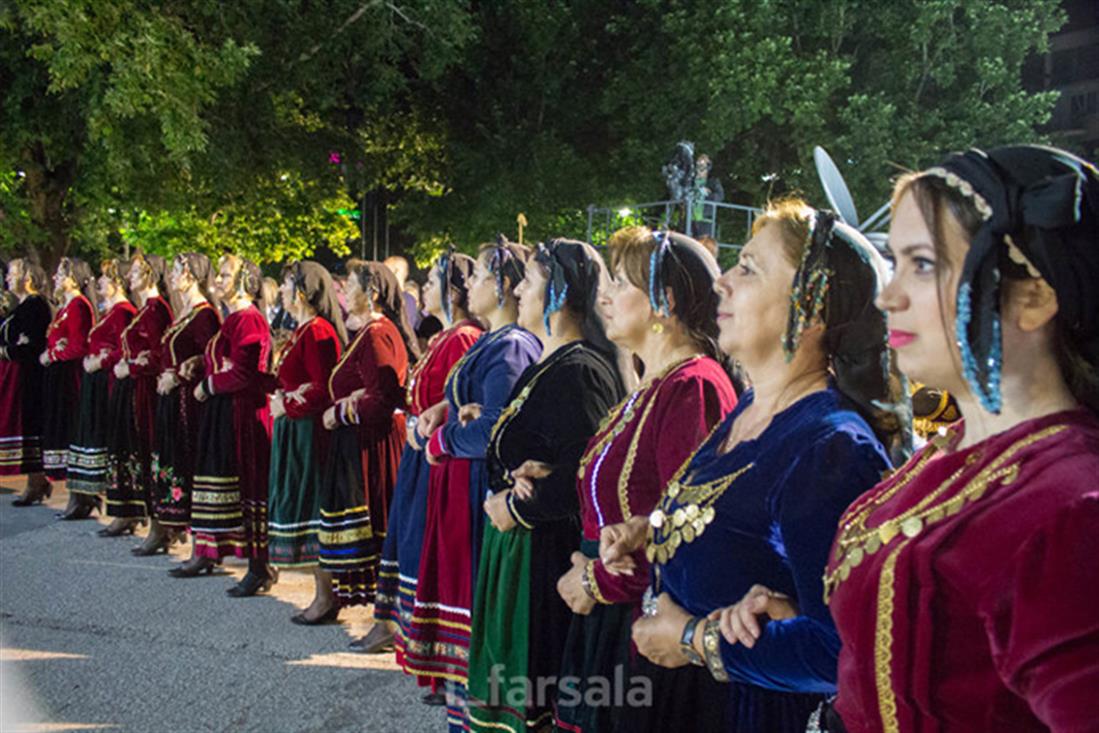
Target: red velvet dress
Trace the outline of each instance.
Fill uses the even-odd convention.
[[[331,405],[326,383],[339,359],[341,348],[335,328],[323,317],[315,316],[295,330],[290,340],[281,350],[276,371],[279,391],[282,395],[285,414],[274,420],[269,486],[269,532],[271,564],[283,567],[303,567],[316,565],[319,557],[320,500],[320,479],[327,455],[329,436],[322,419],[323,413]],[[287,398],[286,394],[298,394],[299,398]]]
[[[78,294],[59,310],[48,328],[46,353],[49,360],[45,372],[41,408],[44,416],[43,435],[43,466],[48,479],[60,481],[66,479],[66,469],[70,443],[75,435],[77,425],[74,419],[79,407],[83,357],[87,354],[89,332],[94,322],[94,309],[88,298]]]
[[[179,378],[179,384],[167,394],[157,395],[155,440],[152,458],[152,503],[157,519],[166,526],[184,530],[189,524],[194,460],[202,406],[193,395],[195,381],[184,380],[180,375],[180,366],[194,357],[202,358],[206,346],[219,329],[220,321],[216,308],[204,301],[175,321],[162,337],[160,359],[162,373],[171,372]]]
[[[46,344],[46,330],[50,322],[50,307],[40,295],[29,295],[0,323],[0,475],[15,475],[42,472],[42,423],[41,404],[43,369],[38,359]]]
[[[75,435],[69,447],[67,466],[66,488],[71,492],[95,496],[107,490],[109,478],[108,452],[109,420],[109,395],[114,383],[113,368],[122,356],[121,335],[138,311],[129,300],[113,305],[90,330],[88,338],[88,354],[103,358],[101,367],[96,371],[83,373]]]
[[[382,317],[372,321],[359,332],[327,380],[329,396],[333,403],[344,400],[335,408],[339,425],[333,432],[321,488],[320,566],[333,575],[333,588],[342,605],[368,604],[374,600],[381,547],[385,538],[389,504],[396,478],[401,449],[405,436],[405,420],[400,408],[404,405],[408,363],[407,352],[399,331],[388,318]]]
[[[153,445],[156,402],[156,382],[160,369],[160,342],[173,317],[166,300],[158,296],[148,299],[121,335],[122,357],[130,369],[128,377],[117,380],[111,392],[108,412],[110,419],[109,452],[111,468],[111,484],[107,492],[107,512],[109,516],[127,518],[144,517],[150,513],[151,455]]]
[[[964,424],[944,438],[937,438],[894,475],[854,502],[843,516],[824,582],[843,645],[839,660],[839,696],[835,706],[851,733],[929,731],[1099,731],[1099,590],[1099,418],[1084,408],[1030,420],[963,450],[950,450]]]
[[[267,505],[271,426],[267,395],[269,380],[266,370],[269,362],[271,345],[268,323],[257,307],[250,306],[226,316],[219,331],[208,343],[205,351],[203,389],[209,397],[204,404],[195,465],[191,521],[195,556],[216,559],[233,556],[266,562],[267,558]]]
[[[431,466],[427,462],[422,445],[415,448],[405,443],[400,463],[380,566],[377,597],[375,603],[375,618],[397,624],[396,651],[398,663],[403,665],[409,630],[411,626],[425,527]],[[427,351],[413,368],[408,385],[408,410],[415,421],[423,411],[443,400],[445,383],[451,369],[481,335],[483,330],[474,322],[464,321],[434,336],[429,343]],[[421,676],[418,680],[426,686],[430,680]]]
[[[632,576],[608,574],[597,555],[601,528],[652,512],[668,482],[712,430],[737,405],[732,383],[721,365],[707,357],[696,357],[681,363],[635,392],[614,409],[590,442],[581,463],[578,482],[583,530],[582,551],[593,560],[593,588],[601,602],[586,616],[574,615],[565,646],[562,676],[576,676],[581,682],[577,690],[586,694],[588,681],[600,677],[614,679],[616,665],[628,669],[631,657],[631,624],[640,614],[640,604],[650,579],[649,564],[643,549],[633,555],[637,568]],[[557,706],[557,726],[566,731],[612,731],[616,709],[611,705],[593,707],[582,704]]]

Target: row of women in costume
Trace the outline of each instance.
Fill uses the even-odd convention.
[[[1099,730],[1099,564],[1099,490],[1099,290],[1099,170],[1051,147],[1020,146],[958,154],[896,183],[887,261],[858,231],[796,199],[769,205],[733,268],[722,274],[708,251],[684,235],[631,227],[612,236],[605,260],[586,243],[555,239],[533,251],[502,240],[482,247],[476,258],[449,253],[434,267],[424,301],[448,323],[404,379],[404,357],[382,366],[376,344],[348,376],[343,366],[372,328],[399,354],[402,338],[380,284],[360,282],[375,315],[346,323],[359,332],[332,367],[291,375],[285,364],[323,316],[303,264],[289,269],[285,290],[302,294],[298,329],[279,368],[273,410],[284,422],[275,431],[268,505],[244,488],[239,461],[222,455],[243,442],[238,424],[213,435],[217,398],[235,402],[232,371],[263,363],[263,351],[223,323],[215,339],[230,341],[221,360],[207,358],[193,390],[202,418],[194,455],[191,526],[198,566],[213,561],[223,536],[206,517],[225,514],[247,549],[259,546],[268,532],[275,561],[310,563],[310,536],[319,544],[318,581],[331,579],[301,620],[325,620],[340,603],[374,600],[377,625],[357,647],[373,653],[394,642],[398,661],[437,700],[442,692],[455,730],[748,731]],[[908,380],[947,391],[964,419],[935,434],[913,454]],[[390,456],[404,443],[402,458],[372,462],[366,435],[383,436]],[[305,427],[290,411],[308,403],[319,418]],[[244,420],[266,408],[258,385]],[[372,554],[384,532],[377,575]],[[310,403],[322,378],[329,390]]]
[[[401,408],[409,355],[417,352],[393,275],[378,263],[362,263],[348,276],[344,292],[350,308],[345,321],[330,274],[309,261],[285,268],[282,298],[299,324],[272,360],[272,332],[256,301],[262,279],[257,266],[230,254],[222,258],[215,273],[203,254],[176,256],[167,272],[160,258],[139,255],[123,269],[116,261],[103,262],[94,298],[81,295],[92,279],[86,263],[64,258],[53,280],[59,308],[51,320],[40,269],[22,259],[8,264],[8,286],[19,302],[4,322],[5,345],[2,373],[9,401],[3,413],[4,471],[29,474],[29,487],[16,504],[32,504],[51,494],[50,480],[66,479],[71,499],[62,519],[85,519],[103,500],[112,522],[99,534],[117,537],[148,521],[152,528],[135,555],[155,555],[191,533],[193,557],[170,572],[179,578],[208,574],[228,555],[248,559],[249,571],[229,594],[251,596],[273,583],[279,566],[317,566],[318,605],[332,618],[338,610],[336,592],[352,601],[371,593],[403,431]],[[322,536],[328,538],[324,568],[318,564]],[[308,612],[294,618],[307,624],[319,620]],[[91,299],[103,306],[98,319]]]

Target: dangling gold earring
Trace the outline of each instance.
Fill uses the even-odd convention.
[[[662,334],[664,331],[664,327],[663,323],[659,322],[652,323],[651,329],[654,333],[658,334]]]

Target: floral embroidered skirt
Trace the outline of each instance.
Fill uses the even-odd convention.
[[[156,410],[156,442],[152,454],[151,500],[156,517],[163,525],[179,529],[186,528],[190,523],[195,451],[198,438],[201,406],[192,396],[193,385],[184,383],[166,395],[158,395]]]
[[[137,407],[138,387],[136,378],[116,379],[109,398],[108,419],[111,428],[108,441],[110,479],[107,491],[107,515],[119,518],[139,518],[147,515],[147,499],[146,492],[151,476],[150,447],[142,435],[137,424]]]

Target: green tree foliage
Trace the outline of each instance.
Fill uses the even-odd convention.
[[[588,203],[612,206],[665,197],[660,168],[682,138],[711,155],[730,201],[756,205],[772,194],[798,190],[822,204],[810,153],[817,143],[830,150],[848,179],[864,217],[886,199],[895,172],[929,164],[951,149],[1039,138],[1035,132],[1048,118],[1055,96],[1022,90],[1021,66],[1065,20],[1056,0],[602,0],[471,2],[467,0],[335,0],[325,3],[180,0],[16,0],[0,12],[0,171],[22,171],[22,177],[0,177],[1,245],[38,244],[55,254],[73,246],[92,251],[126,241],[166,253],[193,246],[213,251],[233,247],[270,261],[342,246],[355,224],[334,213],[370,196],[389,207],[399,243],[411,245],[420,263],[451,242],[468,250],[500,231],[514,234],[517,213],[527,215],[526,238],[584,235]]]
[[[71,249],[101,249],[103,241],[76,238],[103,236],[112,222],[135,232],[132,216],[104,216],[104,210],[145,212],[136,222],[234,222],[200,226],[205,244],[233,242],[266,261],[310,253],[311,242],[343,242],[350,224],[330,213],[349,204],[345,199],[405,175],[412,190],[438,188],[416,153],[431,145],[388,145],[396,112],[409,109],[414,86],[439,73],[470,33],[463,3],[446,0],[412,0],[400,3],[341,0],[320,4],[277,3],[264,0],[213,3],[197,0],[164,3],[147,0],[19,0],[0,12],[1,79],[10,87],[0,118],[0,167],[26,173],[21,190],[37,228],[49,232],[45,260]],[[273,193],[270,182],[289,171],[300,186],[291,196]],[[166,226],[158,241],[192,247],[177,235],[193,229],[192,225]],[[364,163],[380,156],[389,163],[384,175]],[[345,165],[332,167],[330,152],[341,151]],[[36,204],[45,191],[57,191],[53,201]],[[393,149],[380,151],[365,135]],[[392,155],[397,147],[408,147],[408,155]],[[285,204],[288,208],[272,212],[268,204]]]
[[[119,229],[126,243],[132,247],[156,254],[169,255],[185,251],[200,251],[215,257],[228,251],[262,262],[305,259],[320,250],[326,250],[339,257],[351,253],[346,241],[359,233],[356,224],[337,212],[353,205],[342,191],[330,192],[327,197],[317,184],[290,174],[284,174],[274,181],[263,185],[250,199],[228,205],[208,216],[194,210],[160,211],[152,213],[139,209],[128,214]]]
[[[1021,66],[1029,54],[1046,50],[1048,35],[1064,22],[1057,0],[725,0],[716,3],[690,0],[591,1],[548,4],[530,0],[478,5],[475,12],[481,37],[436,88],[436,102],[449,120],[447,197],[409,201],[401,212],[407,225],[425,235],[445,232],[461,244],[476,241],[499,229],[512,231],[516,211],[526,212],[531,237],[584,234],[584,218],[574,215],[591,202],[606,206],[665,198],[660,169],[678,140],[688,139],[713,157],[729,201],[759,206],[771,194],[798,191],[823,204],[810,152],[819,143],[830,150],[844,171],[864,218],[887,199],[891,178],[900,169],[929,165],[948,150],[1040,138],[1034,131],[1048,119],[1057,94],[1030,94],[1021,89]]]

